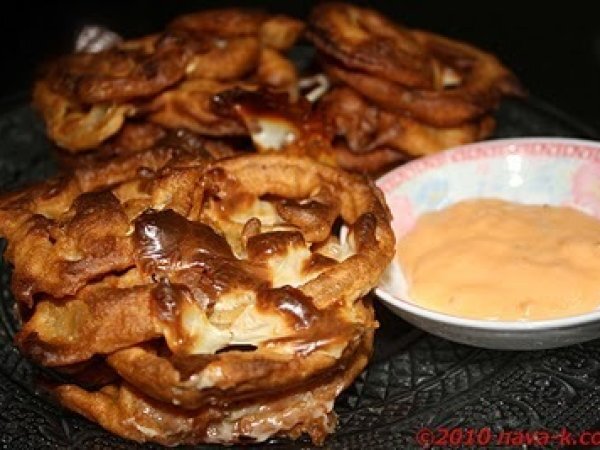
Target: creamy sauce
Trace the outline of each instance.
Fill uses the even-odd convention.
[[[480,199],[460,202],[443,210],[423,215],[412,230],[398,243],[397,257],[408,284],[410,298],[421,306],[455,316],[493,320],[539,320],[569,316],[590,312],[600,306],[600,221],[571,208],[540,205],[525,205],[492,199]]]

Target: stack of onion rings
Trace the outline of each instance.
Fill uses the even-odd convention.
[[[5,256],[14,266],[12,289],[23,314],[23,326],[14,339],[22,352],[42,365],[53,367],[76,378],[93,367],[108,375],[95,377],[92,388],[73,383],[49,386],[61,403],[122,436],[139,441],[153,441],[168,445],[214,442],[228,443],[262,441],[274,435],[297,437],[305,432],[320,443],[336,423],[332,409],[335,398],[365,366],[371,351],[375,321],[370,303],[363,298],[372,288],[395,253],[389,213],[377,188],[365,179],[307,159],[281,155],[249,155],[213,162],[206,158],[174,158],[161,169],[127,178],[119,174],[105,187],[78,177],[50,181],[0,198],[0,234],[9,240]],[[348,236],[342,242],[332,231],[340,219],[349,228]]]
[[[304,28],[304,23],[290,17],[237,8],[205,11],[182,16],[172,21],[163,32],[127,41],[117,42],[111,47],[95,53],[76,53],[58,58],[45,66],[34,90],[34,104],[45,120],[49,137],[62,148],[74,154],[94,150],[116,134],[128,120],[149,121],[171,129],[187,129],[203,135],[219,136],[248,135],[248,131],[240,123],[213,115],[210,108],[210,98],[221,91],[235,87],[244,87],[254,90],[262,87],[289,94],[286,103],[298,99],[298,76],[295,66],[282,54],[296,42]]]
[[[344,3],[323,3],[313,9],[309,20],[308,37],[318,49],[325,72],[342,88],[334,89],[324,101],[325,117],[340,138],[336,146],[340,165],[357,170],[362,166],[361,160],[368,161],[367,166],[370,170],[380,170],[387,164],[441,150],[450,146],[474,141],[488,136],[494,129],[491,114],[503,96],[523,96],[524,91],[513,74],[492,55],[467,44],[428,32],[401,27],[375,11]],[[362,111],[362,116],[356,117],[358,110]],[[348,126],[348,122],[354,122],[354,128]],[[359,140],[356,133],[363,133]]]

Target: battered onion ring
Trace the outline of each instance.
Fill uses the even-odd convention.
[[[96,147],[119,131],[123,124],[126,117],[134,112],[135,108],[129,104],[118,104],[106,103],[94,105],[90,107],[84,107],[66,96],[54,91],[46,80],[39,80],[35,85],[33,93],[33,103],[43,116],[46,126],[46,130],[51,139],[67,151],[75,153]]]
[[[186,75],[188,79],[198,78],[202,78],[226,81],[238,79],[248,74],[254,70],[259,62],[260,52],[260,46],[257,37],[251,36],[232,37],[231,38],[207,37],[203,39],[210,41],[210,50],[204,53],[197,53],[192,56],[186,66]]]
[[[144,96],[154,95],[184,78],[186,65],[190,54],[189,40],[184,36],[165,33],[160,35],[152,35],[120,44],[108,50],[96,53],[81,53],[69,55],[54,61],[48,68],[44,78],[50,82],[53,89],[68,95],[74,95],[80,102],[90,104],[106,102],[121,102]]]
[[[287,93],[290,101],[295,102],[298,98],[298,74],[296,68],[292,62],[277,51],[269,48],[263,48],[260,53],[259,63],[256,72],[256,79],[259,84]]]
[[[261,397],[257,400],[229,404],[225,408],[207,407],[198,410],[186,411],[153,400],[126,383],[108,386],[96,392],[88,392],[75,385],[65,385],[54,388],[54,393],[61,404],[99,423],[105,428],[121,436],[140,442],[155,441],[165,445],[208,443],[236,443],[261,442],[272,436],[285,436],[294,439],[305,433],[309,434],[315,444],[321,444],[327,435],[333,431],[336,422],[332,407],[337,394],[349,386],[366,365],[372,351],[373,335],[372,330],[363,336],[359,347],[346,364],[339,367],[328,377],[298,387],[282,395]]]
[[[209,163],[178,163],[107,190],[83,193],[75,181],[14,194],[0,202],[0,232],[10,240],[6,258],[15,263],[16,296],[34,308],[14,340],[23,352],[44,365],[59,367],[82,363],[103,354],[128,385],[142,391],[147,406],[168,421],[168,412],[193,418],[219,404],[221,412],[243,405],[246,409],[234,409],[244,416],[267,396],[304,392],[346,371],[360,353],[360,370],[366,361],[364,346],[376,325],[370,304],[361,300],[377,281],[394,253],[394,239],[382,193],[366,179],[306,159],[272,154],[240,157]],[[118,414],[122,405],[105,413],[66,397],[63,403],[113,429],[108,415]],[[192,421],[189,435],[176,435],[180,443],[210,440],[203,427]],[[305,419],[290,418],[290,428],[278,426],[254,438],[261,440],[280,430],[294,435]],[[350,379],[345,378],[328,397],[315,403],[328,417],[334,397]],[[338,217],[348,226],[348,236],[343,243],[331,234]],[[158,432],[144,437],[160,441],[172,435],[159,428]],[[25,261],[33,248],[41,252],[41,260]],[[131,428],[124,424],[117,432],[132,438]],[[229,425],[227,417],[217,415],[217,427]],[[218,440],[235,441],[237,435],[225,434]],[[80,392],[67,386],[58,392]],[[99,397],[82,395],[86,402]],[[43,274],[38,269],[49,262]],[[272,410],[267,417],[279,417]]]
[[[311,324],[310,337],[300,331],[291,340],[301,341],[306,338],[306,349],[290,353],[277,350],[282,343],[275,339],[259,345],[254,351],[227,350],[215,355],[201,355],[185,359],[158,355],[155,349],[138,346],[121,350],[108,356],[107,361],[127,382],[135,386],[153,398],[188,409],[195,409],[211,405],[231,403],[262,395],[272,395],[312,381],[334,371],[355,353],[365,335],[371,333],[375,326],[372,309],[368,300],[360,300],[352,304],[351,311],[339,305],[334,306],[335,314],[325,313],[321,319],[326,322]]]
[[[411,31],[411,33],[442,65],[436,77],[436,86],[432,89],[410,89],[398,83],[356,71],[351,71],[329,62],[324,63],[326,70],[332,77],[349,85],[380,106],[408,114],[423,122],[439,127],[451,127],[476,119],[495,107],[503,95],[522,96],[526,94],[511,72],[507,69],[492,55],[475,48],[470,45],[422,31]]]
[[[205,170],[201,163],[171,168],[149,181],[131,182],[115,189],[83,194],[74,180],[61,188],[43,185],[35,189],[8,197],[1,205],[2,233],[10,239],[6,257],[15,263],[13,290],[17,299],[31,307],[35,293],[49,294],[55,297],[75,296],[63,307],[51,299],[43,300],[17,338],[24,348],[46,364],[63,365],[78,362],[93,355],[115,350],[120,332],[127,333],[126,346],[136,343],[127,326],[116,330],[108,324],[120,307],[138,311],[138,317],[147,326],[134,328],[140,333],[139,342],[165,334],[170,347],[191,339],[191,346],[216,345],[225,337],[209,327],[173,329],[150,310],[147,296],[135,295],[127,302],[110,300],[118,295],[96,294],[108,288],[103,284],[78,292],[86,285],[102,276],[140,266],[131,231],[131,219],[150,207],[172,208],[173,213],[161,213],[157,218],[184,230],[191,226],[185,217],[198,217],[204,189],[230,197],[233,204],[229,208],[244,208],[248,197],[258,199],[267,194],[290,199],[312,199],[306,205],[318,214],[324,207],[321,202],[330,197],[318,194],[326,186],[340,204],[340,215],[349,226],[350,244],[354,254],[332,266],[308,265],[301,272],[308,274],[316,270],[298,289],[300,294],[280,292],[265,292],[261,295],[307,296],[315,305],[308,307],[307,320],[312,322],[311,313],[319,316],[338,302],[348,305],[364,294],[375,284],[393,253],[394,239],[389,226],[389,214],[378,190],[363,180],[306,159],[274,155],[252,155],[213,163]],[[203,262],[207,270],[226,277],[214,282],[228,285],[227,277],[233,276],[241,289],[256,288],[258,282],[252,273],[261,267],[231,260],[215,236],[219,258]],[[187,292],[166,286],[161,298],[171,296],[186,314],[199,314]],[[304,239],[322,239],[309,228],[304,232],[303,218],[293,219],[294,209],[286,208],[288,221],[307,237],[288,241],[302,253]],[[210,223],[228,233],[229,212],[224,217],[206,210]],[[172,283],[196,284],[203,281],[187,271],[180,272],[173,276]],[[114,312],[105,318],[93,312],[99,298],[105,298]],[[210,177],[222,171],[233,187],[211,185]],[[280,245],[292,237],[285,234],[268,237],[270,245]],[[199,331],[213,334],[214,343],[194,340]],[[92,340],[82,338],[91,332],[91,323],[99,322]],[[229,242],[234,243],[240,236],[239,228],[235,235],[227,234]],[[109,277],[108,287],[124,289],[117,278],[115,286]],[[65,321],[70,327],[57,329],[52,325]],[[139,280],[134,271],[123,280]],[[134,226],[142,226],[154,216],[150,215]],[[65,338],[65,333],[78,336],[77,340]],[[327,214],[330,229],[335,218]],[[106,335],[109,343],[105,345],[101,335]],[[228,191],[242,194],[241,200]],[[344,322],[338,318],[334,321],[341,327]],[[297,211],[302,217],[309,211]],[[143,320],[143,310],[150,314]],[[262,315],[261,305],[255,314]],[[137,281],[132,286],[142,286]],[[310,308],[321,310],[318,314]]]
[[[95,190],[113,184],[115,179],[79,179],[75,177],[52,179],[18,192],[5,194],[0,199],[0,233],[10,241],[5,252],[5,257],[17,266],[13,272],[11,286],[14,296],[21,305],[32,307],[37,293],[42,298],[49,296],[60,298],[74,295],[87,284],[111,273],[119,273],[132,267],[134,263],[129,216],[137,213],[151,202],[159,202],[177,211],[190,211],[197,198],[191,196],[198,181],[199,169],[207,159],[197,158],[192,160],[174,161],[173,167],[166,167],[164,176],[146,178],[142,177],[118,187],[115,191],[105,190],[86,192],[84,188]],[[122,177],[124,173],[118,170],[115,174],[117,179]],[[138,199],[134,202],[126,202],[131,197]],[[99,186],[93,180],[104,183]],[[154,194],[148,194],[151,187]]]
[[[469,143],[489,136],[494,129],[495,121],[491,116],[485,116],[476,122],[464,124],[458,127],[444,128],[431,127],[401,114],[396,114],[383,110],[371,105],[355,92],[348,88],[338,87],[325,96],[321,102],[320,107],[326,119],[332,126],[336,135],[345,139],[349,150],[358,155],[368,154],[376,148],[380,148],[379,153],[383,154],[381,148],[394,148],[413,156],[419,156],[434,153],[453,146]],[[347,157],[343,165],[348,168],[349,159]]]
[[[289,49],[298,39],[304,28],[303,22],[285,15],[271,15],[258,10],[239,8],[228,8],[203,11],[181,16],[175,19],[169,24],[168,28],[174,30],[182,30],[197,36],[214,36],[224,38],[228,38],[244,36],[254,36],[259,38],[262,46],[281,51]]]
[[[194,132],[211,136],[238,135],[247,135],[247,131],[244,126],[235,120],[217,115],[211,109],[212,98],[222,92],[237,86],[253,87],[246,83],[227,83],[204,79],[192,79],[182,83],[175,88],[164,92],[145,104],[139,104],[138,111],[149,121],[171,129],[185,128]]]
[[[351,69],[365,72],[408,87],[432,88],[434,84],[435,61],[424,49],[409,31],[395,24],[374,10],[343,3],[322,3],[313,9],[310,16],[307,36],[320,51]]]
[[[208,35],[222,37],[232,37],[253,35],[257,35],[264,21],[268,19],[269,15],[267,13],[257,10],[242,8],[224,8],[200,11],[180,16],[174,19],[166,28],[173,30],[182,30],[197,35],[203,36]]]
[[[292,47],[299,38],[305,27],[303,22],[294,18],[282,15],[276,15],[269,18],[262,23],[259,33],[261,44],[266,47],[280,51],[284,51]]]
[[[399,84],[358,72],[351,72],[336,65],[325,63],[324,68],[327,74],[335,80],[343,82],[374,102],[381,107],[409,115],[422,122],[439,127],[448,127],[457,126],[475,119],[487,113],[487,105],[481,105],[463,96],[453,95],[451,90],[447,95],[442,92],[410,89]]]

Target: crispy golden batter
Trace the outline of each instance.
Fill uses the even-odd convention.
[[[247,131],[243,125],[236,121],[215,114],[211,107],[211,100],[219,93],[240,85],[240,83],[227,83],[201,78],[182,82],[177,88],[166,91],[154,98],[148,103],[140,107],[147,119],[152,122],[171,129],[184,128],[200,134],[204,134],[212,136],[235,135],[246,135]],[[248,86],[246,83],[241,86]]]
[[[298,99],[298,73],[293,63],[276,50],[268,48],[264,48],[261,50],[259,62],[256,73],[256,79],[259,84],[265,86],[272,88],[277,91],[287,93],[290,99],[294,102]]]
[[[434,83],[435,60],[427,54],[409,31],[392,22],[374,10],[338,2],[320,3],[312,10],[309,19],[308,38],[313,42],[317,49],[348,68],[370,74],[408,87],[431,88]]]
[[[202,40],[209,42],[210,50],[204,53],[198,53],[191,57],[189,62],[186,67],[186,75],[188,79],[200,78],[205,79],[211,79],[223,81],[240,79],[252,72],[258,66],[261,49],[258,38],[254,36],[243,36],[231,38],[207,37]]]
[[[298,96],[298,77],[295,67],[281,52],[292,46],[299,37],[304,27],[301,21],[282,15],[271,15],[250,10],[232,8],[200,12],[176,18],[164,32],[122,42],[98,53],[75,53],[58,58],[45,66],[34,90],[34,104],[43,116],[49,137],[61,147],[73,153],[78,153],[96,148],[118,133],[127,118],[150,121],[172,129],[184,128],[204,135],[217,136],[248,135],[242,124],[216,117],[209,108],[210,98],[221,90],[237,86],[267,87],[287,93],[294,102]]]
[[[189,57],[193,54],[189,41],[183,36],[165,33],[158,35],[152,35],[122,43],[113,48],[97,53],[80,53],[68,55],[56,60],[47,67],[44,77],[55,91],[74,97],[83,104],[91,104],[111,102],[123,102],[136,98],[155,94],[183,79]]]
[[[375,177],[383,174],[395,166],[413,159],[411,156],[397,149],[389,147],[381,147],[375,148],[366,153],[356,153],[349,149],[345,142],[335,143],[333,149],[336,160],[336,164],[340,167],[347,170],[360,173],[365,173]]]
[[[341,3],[325,3],[316,7],[311,15],[308,36],[322,53],[324,70],[335,80],[350,86],[372,101],[378,106],[413,117],[423,123],[437,127],[455,127],[480,118],[496,107],[502,96],[523,96],[524,91],[512,73],[492,55],[465,43],[436,35],[428,32],[401,28],[375,11]]]
[[[93,394],[70,385],[57,388],[62,403],[126,437],[167,443],[236,442],[245,436],[261,441],[278,432],[295,437],[306,431],[319,441],[332,429],[331,414],[334,397],[365,365],[375,323],[370,303],[360,299],[374,286],[394,254],[394,238],[389,224],[390,216],[380,192],[366,179],[302,158],[271,154],[246,156],[211,162],[198,156],[174,158],[164,167],[103,188],[77,177],[43,184],[0,199],[0,233],[10,241],[5,257],[14,264],[13,291],[19,303],[30,310],[15,340],[21,351],[43,365],[64,368],[104,357],[122,380]],[[341,242],[331,231],[339,219],[348,227],[348,237]],[[315,408],[315,416],[296,404]],[[295,412],[291,415],[280,411],[284,405]]]
[[[377,148],[385,148],[394,149],[415,157],[440,151],[447,148],[479,140],[488,136],[494,130],[494,121],[492,117],[486,116],[475,122],[464,124],[460,126],[444,128],[434,127],[421,123],[407,116],[380,109],[370,104],[356,92],[346,87],[338,87],[329,92],[320,103],[320,107],[326,120],[334,130],[335,135],[344,138],[348,150],[355,153],[359,162],[361,155],[370,153]],[[348,168],[346,162],[344,167]]]
[[[172,189],[186,185],[191,189],[198,183],[195,167],[204,165],[208,159],[198,154],[194,157],[175,158],[168,154],[162,171],[170,176],[158,177],[150,171],[143,171],[140,175],[137,169],[126,166],[104,171],[106,178],[88,177],[85,170],[75,172],[73,177],[65,177],[49,180],[21,191],[3,195],[0,199],[0,233],[11,241],[4,256],[20,268],[13,273],[12,290],[18,301],[31,306],[35,294],[47,294],[58,298],[74,294],[88,282],[104,275],[125,270],[132,265],[132,246],[129,231],[131,226],[129,216],[133,214],[154,196],[162,199],[163,183],[169,184]],[[183,199],[177,191],[170,194],[170,203],[174,204],[180,201],[191,202],[193,199]],[[140,198],[137,202],[123,203],[127,195]],[[118,191],[98,190],[111,185],[118,185]],[[119,182],[133,179],[129,184],[119,185]]]
[[[89,107],[85,107],[66,96],[52,90],[47,81],[40,80],[35,83],[33,94],[34,104],[41,114],[46,124],[46,130],[49,137],[61,147],[74,152],[94,148],[110,137],[117,133],[123,124],[127,116],[133,114],[134,108],[128,104],[99,104]]]
[[[357,349],[344,364],[322,379],[311,381],[300,387],[284,393],[238,402],[221,407],[210,405],[197,410],[183,410],[154,400],[126,383],[107,386],[97,392],[88,392],[74,385],[63,385],[54,390],[55,395],[64,406],[76,411],[115,433],[140,442],[155,441],[164,445],[193,444],[200,442],[217,443],[236,443],[261,442],[271,436],[287,436],[295,439],[304,433],[309,434],[315,443],[321,444],[329,433],[333,431],[336,421],[332,410],[334,401],[339,392],[346,388],[364,368],[372,351],[373,332],[368,330],[362,337]]]
[[[289,49],[297,42],[305,28],[305,24],[300,20],[284,15],[273,15],[263,22],[259,31],[260,40],[263,46],[280,51],[284,51]]]
[[[205,10],[183,15],[176,18],[168,25],[167,29],[178,30],[182,30],[197,35],[209,35],[221,37],[233,37],[253,35],[257,35],[264,21],[268,19],[269,15],[263,11],[243,8],[225,8],[217,9]]]
[[[228,38],[246,36],[255,36],[259,38],[262,46],[277,50],[285,50],[290,48],[298,39],[304,28],[303,22],[285,15],[271,15],[258,10],[239,8],[227,8],[202,11],[181,16],[171,22],[167,28],[174,30],[183,30],[197,36],[215,36],[221,38]]]
[[[127,122],[120,132],[97,149],[88,153],[74,155],[59,151],[54,152],[66,174],[74,172],[84,192],[124,182],[138,177],[142,173],[154,173],[174,160],[189,158],[219,159],[232,156],[239,153],[228,141],[203,137],[183,129],[175,130],[167,130],[157,125],[147,122]]]

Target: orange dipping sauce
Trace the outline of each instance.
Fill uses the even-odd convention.
[[[443,210],[423,215],[412,230],[399,241],[397,248],[397,258],[408,283],[410,297],[415,303],[432,310],[460,317],[493,320],[539,320],[565,317],[589,312],[600,307],[600,221],[573,208],[542,205],[526,205],[493,199],[476,199],[457,203]]]

